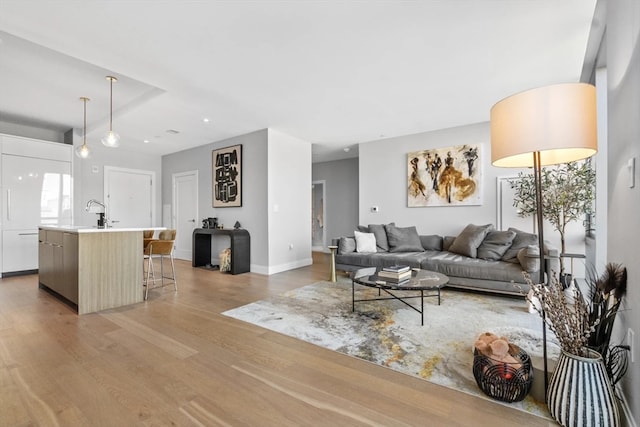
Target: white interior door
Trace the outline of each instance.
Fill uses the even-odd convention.
[[[173,223],[176,230],[176,236],[174,256],[179,259],[192,260],[192,234],[194,229],[199,227],[198,208],[198,170],[172,174],[173,188],[173,215],[174,219]]]
[[[155,172],[105,166],[105,199],[107,207],[107,218],[112,226],[120,228],[137,227],[154,227],[155,215],[155,202],[154,191]]]

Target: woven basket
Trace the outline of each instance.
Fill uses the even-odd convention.
[[[512,364],[498,361],[491,358],[474,349],[473,374],[480,389],[488,396],[501,401],[509,403],[520,401],[526,397],[530,390],[533,382],[533,370],[529,355],[518,347],[510,343],[509,348],[509,354],[521,362],[517,364]]]

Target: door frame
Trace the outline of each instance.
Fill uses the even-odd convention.
[[[326,218],[327,220],[326,211],[326,180],[317,180],[312,182],[312,197],[313,195],[313,186],[317,184],[322,185],[322,216],[323,220],[322,235],[322,246],[313,246],[313,238],[312,241],[312,251],[326,251],[327,242],[326,237]],[[312,200],[312,216],[314,212],[314,200]],[[312,225],[314,219],[312,217]],[[313,228],[311,231],[313,232]]]
[[[199,204],[199,170],[189,170],[191,171],[178,172],[172,174],[172,190],[171,213],[171,222],[172,228],[177,230],[177,206],[176,202],[177,198],[177,190],[176,179],[181,177],[188,176],[192,176],[195,178],[196,192],[195,203],[196,221],[194,229],[199,228],[198,224]]]
[[[151,184],[150,187],[151,197],[150,201],[151,205],[151,224],[153,227],[156,223],[156,186],[155,171],[127,168],[112,166],[108,166],[104,165],[103,199],[107,206],[107,210],[111,209],[108,202],[109,198],[109,176],[112,172],[131,173],[131,174],[146,175],[150,177]],[[108,218],[111,217],[109,211]]]

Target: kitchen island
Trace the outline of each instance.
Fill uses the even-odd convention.
[[[50,290],[77,308],[78,314],[83,314],[143,302],[143,230],[150,229],[161,230],[165,228],[98,228],[82,226],[39,226],[39,285]]]

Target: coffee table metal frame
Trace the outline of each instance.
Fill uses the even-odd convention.
[[[399,284],[387,281],[377,276],[378,269],[374,267],[357,270],[352,274],[352,312],[355,312],[355,303],[358,302],[392,300],[398,300],[421,315],[421,325],[424,326],[424,297],[437,297],[439,306],[441,303],[441,289],[448,283],[449,279],[446,275],[428,270],[413,269],[411,278],[406,282]],[[357,284],[378,289],[379,298],[355,299],[355,285]],[[413,291],[420,292],[420,295],[399,296],[391,291]],[[405,300],[420,298],[420,309],[410,304]],[[386,297],[381,297],[381,290],[390,296]],[[434,294],[425,294],[425,291],[438,291]]]

